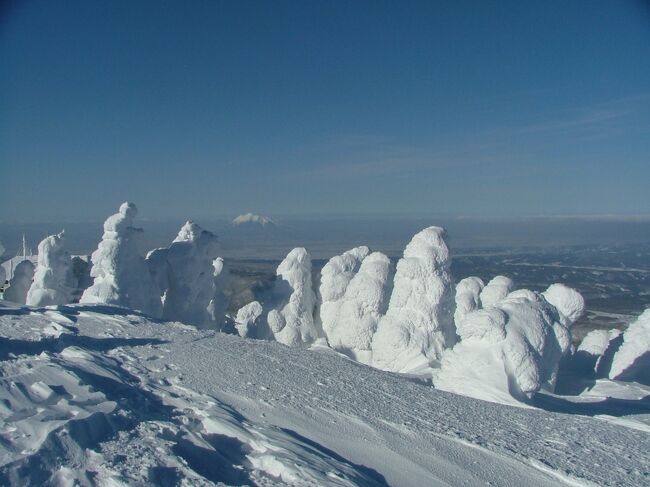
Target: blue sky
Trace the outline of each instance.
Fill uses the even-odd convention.
[[[58,2],[27,0],[3,4],[0,25],[0,161],[3,186],[0,198],[0,221],[30,222],[104,218],[126,199],[134,201],[148,218],[224,216],[251,211],[274,215],[382,214],[515,215],[649,214],[650,205],[650,6],[644,1],[511,1],[385,2],[381,1],[285,2],[78,1]]]

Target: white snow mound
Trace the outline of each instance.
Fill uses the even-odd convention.
[[[436,226],[425,229],[415,235],[405,249],[403,256],[397,264],[391,297],[386,315],[380,319],[372,345],[372,354],[373,364],[382,369],[400,372],[411,372],[437,363],[445,349],[454,345],[456,336],[453,315],[454,304],[452,279],[449,270],[451,262],[450,252],[446,242],[446,233],[444,229]]]

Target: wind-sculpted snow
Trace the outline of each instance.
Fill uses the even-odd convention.
[[[73,273],[71,257],[65,247],[65,241],[64,232],[47,237],[38,244],[38,261],[33,282],[27,295],[26,304],[33,306],[45,306],[71,303],[73,299],[73,292],[78,285],[77,280]]]
[[[208,313],[210,318],[210,322],[215,324],[218,329],[223,329],[227,319],[227,313],[232,297],[232,293],[230,269],[222,257],[218,257],[213,262],[213,273],[214,293],[208,306]]]
[[[561,323],[567,327],[571,327],[584,313],[586,308],[583,296],[575,290],[561,283],[555,283],[550,286],[542,294],[547,301],[556,308],[560,315]]]
[[[152,250],[146,258],[152,276],[159,290],[159,294],[164,296],[162,318],[169,320],[175,320],[201,327],[214,328],[221,328],[225,318],[226,303],[227,271],[224,267],[222,259],[217,260],[219,249],[216,236],[193,222],[189,221],[181,228],[178,235],[169,247]]]
[[[599,329],[588,333],[583,339],[572,358],[571,367],[574,371],[584,374],[587,378],[596,377],[608,377],[614,353],[621,345],[617,342],[622,342],[622,331],[615,329],[607,330]]]
[[[6,279],[6,272],[3,266],[1,264],[0,267],[0,286],[4,286]],[[1,241],[0,243],[0,257],[1,257],[5,254],[5,249]]]
[[[441,485],[555,486],[559,485],[646,486],[650,477],[650,435],[644,429],[647,413],[619,419],[594,415],[616,401],[579,405],[578,414],[564,414],[487,403],[433,389],[428,384],[355,364],[322,347],[309,350],[198,329],[177,323],[153,322],[144,316],[121,308],[98,305],[70,305],[48,310],[0,307],[0,484],[9,486],[38,485],[148,485],[369,486],[415,487]]]
[[[437,362],[445,349],[454,345],[456,336],[453,315],[454,302],[452,280],[449,270],[451,258],[447,244],[445,230],[439,227],[429,227],[416,234],[407,246],[402,259],[398,262],[391,297],[386,315],[380,319],[372,345],[373,364],[383,369],[401,372],[413,371]]]
[[[270,310],[267,316],[267,322],[270,330],[275,340],[289,346],[297,346],[312,343],[317,337],[317,331],[314,321],[314,312],[316,305],[316,296],[312,289],[311,259],[305,248],[294,248],[280,264],[277,269],[277,278],[267,306]]]
[[[160,317],[162,310],[162,304],[153,282],[147,265],[138,248],[138,242],[142,229],[133,226],[133,221],[137,214],[137,209],[134,204],[126,202],[120,206],[119,212],[109,217],[104,224],[104,233],[98,248],[92,255],[92,263],[91,276],[94,280],[92,286],[85,290],[80,301],[84,303],[102,303],[116,305],[142,311],[154,317]]]
[[[10,279],[8,288],[4,292],[4,299],[19,304],[25,304],[28,292],[32,283],[34,275],[34,264],[29,260],[23,260],[15,267],[13,277]]]
[[[646,309],[638,318],[636,321],[630,324],[623,334],[623,341],[620,347],[614,355],[609,373],[610,379],[627,380],[631,380],[650,385],[650,309]]]
[[[241,337],[250,338],[265,339],[269,338],[266,330],[262,330],[259,320],[263,313],[263,307],[258,301],[254,301],[249,303],[238,310],[235,320],[235,327],[238,333]]]
[[[480,294],[481,307],[486,308],[494,305],[507,296],[510,292],[514,290],[514,284],[513,280],[505,276],[496,276],[485,285]]]
[[[387,256],[379,252],[374,252],[363,259],[358,271],[349,282],[344,294],[338,302],[339,307],[334,326],[330,328],[327,337],[331,347],[349,355],[356,360],[367,364],[371,363],[372,341],[380,318],[386,312],[391,274],[391,263]]]
[[[472,276],[461,280],[456,286],[454,322],[457,328],[467,314],[481,307],[480,294],[485,286],[483,282],[480,278]]]
[[[368,247],[362,246],[347,251],[340,255],[333,257],[325,264],[321,270],[321,274],[319,292],[320,303],[319,314],[324,334],[329,340],[330,336],[335,337],[337,328],[340,324],[338,318],[341,302],[350,281],[359,270],[362,261],[370,252]]]
[[[560,361],[569,350],[571,339],[570,329],[561,322],[572,325],[571,317],[579,316],[576,306],[569,306],[565,303],[584,303],[581,296],[576,296],[577,292],[569,288],[552,286],[554,297],[560,305],[561,311],[552,306],[542,294],[526,290],[513,291],[505,297],[484,308],[468,312],[457,322],[457,331],[461,341],[443,356],[441,367],[434,375],[434,383],[438,388],[496,402],[512,403],[513,399],[525,401],[544,386],[554,388]],[[478,287],[473,286],[473,296]]]

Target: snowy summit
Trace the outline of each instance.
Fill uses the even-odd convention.
[[[267,216],[259,215],[251,213],[246,213],[240,215],[233,219],[231,223],[236,226],[247,225],[259,225],[265,227],[268,225],[274,226],[275,222]]]

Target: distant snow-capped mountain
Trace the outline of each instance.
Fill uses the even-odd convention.
[[[264,227],[268,225],[272,226],[276,225],[274,221],[268,217],[251,213],[245,213],[247,214],[242,214],[233,219],[231,223],[236,226],[247,225],[260,225]]]

